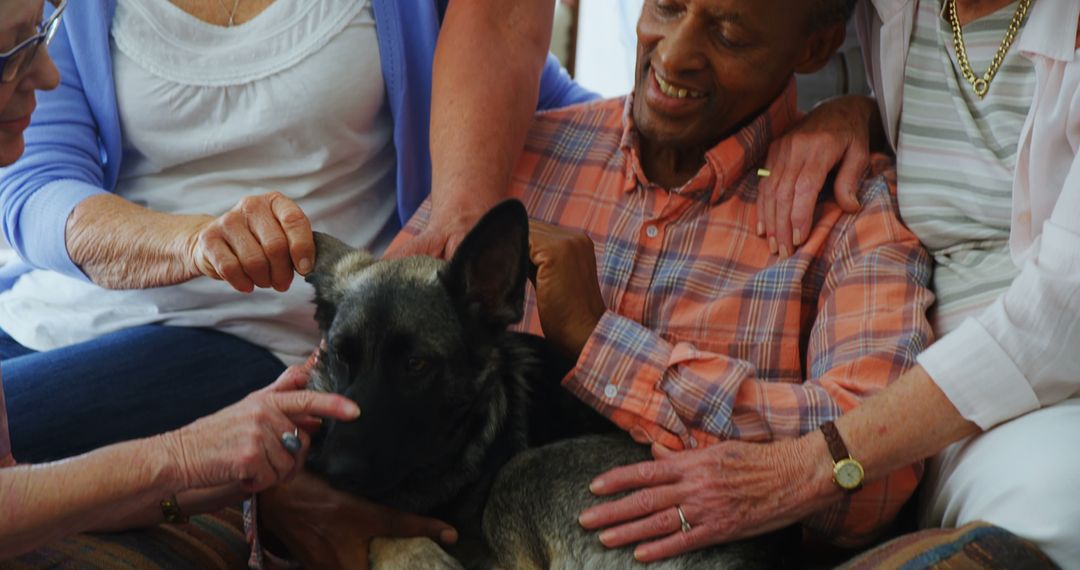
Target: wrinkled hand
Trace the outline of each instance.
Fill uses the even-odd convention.
[[[810,483],[832,475],[819,470],[831,466],[826,452],[819,450],[820,458],[801,451],[796,441],[762,444],[728,441],[706,448],[677,452],[653,445],[654,461],[616,468],[597,477],[590,487],[594,494],[604,496],[626,491],[636,491],[629,495],[582,511],[579,521],[587,530],[604,529],[598,537],[605,546],[612,548],[639,543],[633,554],[641,562],[651,562],[720,543],[757,535],[788,526],[821,508],[837,495]],[[679,504],[692,528],[684,534],[676,508]]]
[[[530,221],[529,256],[535,267],[533,282],[537,295],[537,308],[544,336],[568,356],[576,360],[606,309],[599,285],[593,241],[581,231],[572,231],[541,222]]]
[[[251,292],[256,287],[286,291],[292,283],[294,270],[305,276],[314,265],[315,247],[311,224],[304,212],[291,200],[277,191],[266,194],[246,197],[225,214],[198,227],[197,232],[189,237],[190,260],[196,274],[226,281],[235,289],[242,292]]]
[[[302,463],[310,444],[309,435],[303,430],[299,434],[302,446],[299,452],[292,454],[282,445],[281,436],[299,427],[305,430],[312,429],[312,418],[318,416],[350,421],[359,416],[359,409],[356,404],[339,395],[304,390],[309,375],[301,367],[290,367],[271,385],[248,396],[243,400],[221,411],[161,437],[173,463],[179,470],[184,489],[200,489],[240,482],[243,490],[248,493],[260,491],[291,478]]]
[[[457,539],[457,532],[444,522],[394,510],[334,489],[322,479],[302,470],[292,482],[272,488],[259,495],[259,523],[283,542],[293,556],[307,568],[332,569],[367,569],[368,563],[369,542],[374,537],[428,537],[443,544],[453,544]]]
[[[771,176],[759,180],[757,207],[758,215],[757,234],[768,237],[771,252],[785,258],[804,242],[811,230],[816,202],[830,171],[839,163],[834,189],[836,201],[846,213],[859,210],[857,195],[863,176],[870,163],[870,140],[871,122],[879,119],[876,103],[871,99],[861,96],[844,96],[829,100],[817,106],[800,124],[772,143],[764,167],[771,171]]]

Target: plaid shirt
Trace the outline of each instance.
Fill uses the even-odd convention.
[[[575,367],[563,382],[567,389],[643,442],[656,441],[672,448],[692,448],[732,438],[753,441],[798,437],[839,416],[901,375],[932,338],[925,312],[934,299],[928,288],[930,262],[915,236],[899,222],[893,198],[894,177],[879,175],[864,182],[860,197],[863,207],[857,215],[846,215],[831,201],[821,201],[814,216],[817,221],[803,247],[783,262],[770,254],[766,241],[753,233],[756,222],[757,165],[762,162],[771,140],[786,130],[797,117],[793,85],[758,118],[707,152],[704,166],[683,187],[669,191],[650,182],[641,167],[628,99],[607,100],[539,114],[513,177],[512,194],[523,201],[532,218],[585,232],[595,244],[599,284],[608,309],[589,339]],[[841,545],[862,542],[891,521],[918,481],[922,465],[913,465],[869,486],[806,523]],[[426,227],[431,201],[427,201],[391,247],[391,251]],[[541,334],[534,296],[530,290],[521,330]]]

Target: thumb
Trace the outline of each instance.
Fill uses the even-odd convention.
[[[869,167],[869,156],[865,150],[857,150],[850,146],[842,161],[835,180],[834,192],[837,202],[845,212],[852,213],[857,212],[860,207],[858,200],[858,191]]]
[[[659,443],[654,442],[651,449],[654,459],[660,460],[672,457],[677,453]]]

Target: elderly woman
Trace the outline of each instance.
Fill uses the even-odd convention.
[[[26,158],[0,175],[0,200],[6,237],[30,267],[5,268],[10,278],[0,298],[0,354],[7,376],[14,450],[28,460],[62,457],[118,440],[167,430],[234,401],[303,358],[318,344],[308,285],[293,280],[312,266],[312,226],[378,253],[434,185],[441,219],[423,248],[440,253],[485,208],[493,189],[504,185],[540,91],[541,106],[557,106],[588,97],[553,64],[540,73],[550,22],[550,2],[441,2],[434,0],[114,0],[71,3],[53,49],[64,80],[57,91],[44,95],[27,134]],[[487,57],[511,58],[492,83]],[[500,42],[500,50],[475,49],[477,41]],[[447,27],[435,52],[441,18]],[[124,419],[106,424],[96,420],[103,415]]]
[[[919,365],[894,384],[836,422],[843,440],[871,482],[916,459],[929,457],[920,511],[923,526],[953,526],[984,519],[1035,542],[1062,568],[1080,568],[1080,461],[1074,437],[1080,428],[1080,153],[1080,3],[1070,0],[875,0],[862,2],[857,18],[877,101],[848,97],[819,107],[801,126],[775,145],[766,164],[773,174],[763,187],[759,230],[782,257],[805,239],[822,179],[838,163],[837,199],[855,209],[852,191],[872,143],[897,149],[900,214],[935,257],[934,284],[938,298],[932,317],[941,339],[918,357]],[[795,443],[752,447],[730,442],[717,447],[715,472],[725,490],[700,501],[720,515],[708,540],[721,541],[757,533],[795,519],[809,506],[823,502],[830,469],[800,476],[797,466],[814,458],[811,437]],[[648,465],[607,474],[598,479],[605,493],[653,486],[685,472],[704,452],[689,452]],[[628,514],[609,505],[589,514],[599,527],[625,523]],[[667,556],[695,545],[670,541],[657,551]],[[752,477],[760,484],[739,488],[736,483]]]
[[[176,431],[146,439],[117,444],[63,462],[35,465],[16,465],[10,449],[2,380],[0,384],[0,521],[0,560],[27,551],[58,537],[75,532],[142,526],[214,509],[239,499],[242,493],[261,490],[293,477],[310,443],[302,429],[313,429],[315,415],[350,420],[360,415],[356,404],[342,397],[303,390],[308,375],[300,368],[291,368],[272,385],[219,412]],[[55,88],[60,78],[43,46],[55,33],[61,10],[42,23],[40,1],[0,0],[0,165],[7,165],[19,157],[24,146],[23,134],[35,104],[35,90]]]

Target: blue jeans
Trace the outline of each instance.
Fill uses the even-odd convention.
[[[208,329],[150,325],[128,329],[64,348],[42,352],[26,349],[0,330],[0,358],[14,458],[20,462],[39,462],[73,456],[108,444],[165,432],[217,411],[273,381],[286,367],[269,351],[228,334]]]

